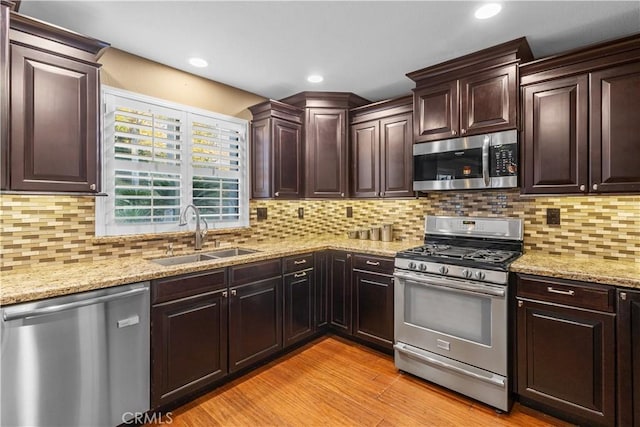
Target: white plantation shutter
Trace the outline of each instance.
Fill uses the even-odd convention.
[[[212,228],[248,226],[247,121],[106,87],[103,90],[104,109],[103,126],[103,188],[109,197],[98,199],[96,211],[96,235],[136,234],[186,230],[178,227],[179,215],[186,205],[192,203],[197,206]]]
[[[242,140],[242,129],[236,124],[197,115],[190,115],[191,143],[191,162],[193,171],[192,188],[193,201],[207,220],[231,223],[240,221],[242,192],[241,184],[244,167],[241,160],[247,157],[243,154],[244,147]]]

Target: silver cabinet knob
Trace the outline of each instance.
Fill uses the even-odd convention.
[[[237,294],[237,291],[234,289],[231,290],[231,295],[234,296],[238,295]]]
[[[626,301],[627,297],[627,296],[626,292],[622,292],[618,295],[620,295],[620,299],[624,301]]]
[[[275,192],[275,197],[279,197],[279,192]]]
[[[345,197],[345,193],[341,193],[341,197]]]
[[[579,190],[583,192],[587,189],[586,188],[585,185],[580,185]]]
[[[466,130],[465,129],[461,129],[461,134],[464,134],[462,135],[466,134]]]
[[[95,191],[97,187],[96,188],[96,184],[91,184],[89,187],[91,191]]]
[[[222,293],[222,297],[225,298],[229,297],[228,296],[228,292],[227,291],[223,291]]]
[[[593,184],[592,188],[594,189],[592,190],[597,190],[598,188],[598,184]]]
[[[457,134],[456,130],[452,130],[451,133],[451,134],[455,136]]]

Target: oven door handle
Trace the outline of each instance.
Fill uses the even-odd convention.
[[[485,294],[498,297],[505,297],[505,287],[498,288],[493,286],[481,285],[477,285],[472,283],[455,281],[443,277],[435,279],[423,276],[416,277],[416,275],[396,271],[394,274],[395,277],[424,286],[450,289],[475,293]]]
[[[503,388],[505,387],[505,381],[503,378],[487,377],[447,363],[427,356],[410,350],[405,344],[397,343],[393,347],[397,351],[417,360],[428,364],[434,366],[455,372]]]

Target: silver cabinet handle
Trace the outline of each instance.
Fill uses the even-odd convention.
[[[304,277],[308,274],[306,272],[302,272],[300,273],[296,273],[294,274],[294,278],[297,278]]]
[[[31,310],[11,312],[10,310],[5,310],[3,317],[5,321],[9,321],[19,319],[24,319],[55,314],[60,312],[82,307],[108,302],[117,299],[128,297],[147,292],[148,288],[146,287],[129,290],[114,294],[81,300],[68,303],[33,309]]]
[[[231,295],[234,296],[238,295],[237,294],[237,291],[234,289],[231,290]]]
[[[368,260],[367,259],[366,264],[374,266],[379,266],[380,264],[380,262],[375,262]]]
[[[562,290],[554,289],[554,288],[550,286],[546,288],[549,293],[552,293],[564,295],[573,296],[575,295],[575,291],[571,290]]]
[[[583,184],[584,185],[580,185],[579,190],[583,192],[586,190],[586,186]]]
[[[626,292],[621,292],[620,295],[620,299],[624,301],[628,300],[627,299],[627,295]]]
[[[304,259],[300,260],[296,260],[295,259],[294,264],[298,265],[301,264],[305,264],[307,261]]]
[[[593,184],[592,188],[594,189],[592,190],[597,190],[598,188],[598,184]]]

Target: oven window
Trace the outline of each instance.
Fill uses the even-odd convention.
[[[434,331],[488,346],[491,346],[491,306],[492,302],[490,297],[482,295],[474,295],[450,290],[427,287],[406,281],[405,285],[404,306],[404,322]]]
[[[421,181],[451,180],[455,179],[482,178],[483,174],[482,167],[482,148],[468,149],[456,151],[418,155],[414,156],[414,172],[415,180]]]

